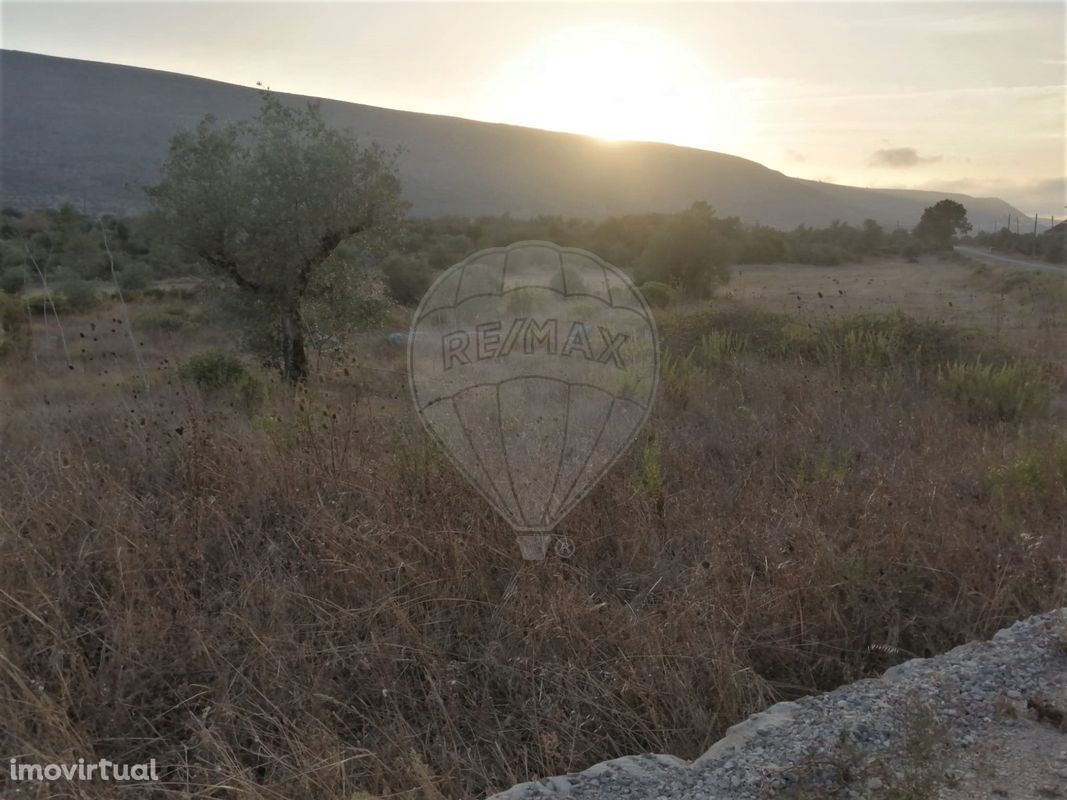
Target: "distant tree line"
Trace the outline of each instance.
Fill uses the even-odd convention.
[[[546,239],[561,245],[584,248],[631,272],[640,284],[657,284],[690,297],[706,297],[728,280],[730,266],[763,263],[792,263],[827,266],[878,256],[915,260],[921,253],[950,249],[953,237],[968,228],[965,208],[949,200],[949,205],[933,205],[916,228],[887,230],[872,218],[858,226],[838,221],[820,229],[802,225],[790,231],[743,223],[737,216],[720,216],[705,202],[698,202],[682,212],[633,214],[596,221],[580,218],[546,215],[532,218],[515,218],[508,215],[407,220],[392,252],[383,262],[382,272],[392,295],[402,304],[416,303],[437,272],[477,250],[527,239]]]
[[[965,208],[952,201],[942,201],[950,206],[932,205],[916,228],[887,230],[872,218],[859,225],[836,221],[822,229],[803,225],[789,231],[743,223],[737,216],[720,216],[705,202],[697,202],[682,212],[631,214],[598,221],[554,215],[518,219],[509,215],[396,220],[376,239],[374,249],[357,254],[352,242],[336,244],[348,261],[379,276],[394,301],[408,306],[417,302],[438,272],[482,248],[506,245],[524,239],[546,239],[561,245],[584,248],[631,272],[640,284],[653,283],[693,298],[707,297],[728,280],[730,266],[763,263],[792,263],[827,266],[874,257],[917,258],[921,253],[948,248],[954,236],[967,229]],[[9,207],[0,212],[0,289],[15,294],[25,285],[39,285],[38,267],[47,279],[68,287],[77,281],[113,280],[111,261],[104,245],[107,239],[120,287],[138,289],[161,277],[210,274],[209,263],[175,237],[174,225],[159,215],[89,217],[68,206],[25,213]],[[998,249],[1026,252],[1030,240],[1005,231],[992,236]],[[1062,238],[1040,237],[1038,253],[1050,258],[1062,256]],[[197,238],[212,230],[198,218],[183,228]],[[209,237],[193,239],[199,245],[216,241]],[[991,235],[979,235],[975,240],[988,244]]]
[[[1032,231],[1018,234],[1005,226],[994,232],[979,232],[969,240],[979,246],[988,247],[997,252],[1011,255],[1015,254],[1038,257],[1049,263],[1062,264],[1067,260],[1067,226],[1062,225],[1035,235]]]

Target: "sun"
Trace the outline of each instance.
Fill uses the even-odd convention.
[[[498,121],[589,135],[612,141],[628,140],[655,141],[711,149],[737,148],[744,131],[740,104],[725,85],[716,79],[706,61],[660,32],[627,25],[597,25],[557,33],[523,50],[502,69],[489,88],[485,109]]]

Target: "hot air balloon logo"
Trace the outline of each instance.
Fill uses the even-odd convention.
[[[658,341],[653,316],[643,297],[625,274],[589,252],[537,240],[479,252],[445,271],[428,290],[416,311],[408,341],[409,380],[415,406],[423,423],[457,467],[518,534],[525,558],[543,558],[550,532],[589,491],[633,441],[650,414],[658,379]]]

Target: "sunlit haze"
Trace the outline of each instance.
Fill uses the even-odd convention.
[[[4,2],[2,43],[4,48],[156,68],[248,85],[261,82],[279,90],[395,108],[582,133],[606,140],[651,140],[736,154],[795,176],[863,186],[925,188],[1001,197],[1029,212],[1064,213],[1064,6],[1059,3],[882,3],[571,4],[97,3]]]

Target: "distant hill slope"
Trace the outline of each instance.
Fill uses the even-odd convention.
[[[978,199],[952,193],[873,190],[795,179],[740,157],[655,143],[608,144],[583,136],[322,100],[324,119],[388,147],[403,146],[401,169],[405,194],[417,216],[554,213],[592,217],[632,212],[677,210],[704,199],[722,213],[782,228],[803,224],[824,225],[835,219],[857,223],[870,216],[887,226],[915,224],[924,207],[944,197],[956,198],[968,208],[972,222],[988,224],[1020,212],[998,199]],[[0,201],[22,208],[52,206],[67,201],[91,211],[134,211],[146,205],[139,186],[154,182],[172,132],[193,126],[209,112],[225,123],[252,116],[260,101],[255,89],[172,73],[12,51],[0,51]],[[296,103],[305,98],[281,95]]]

